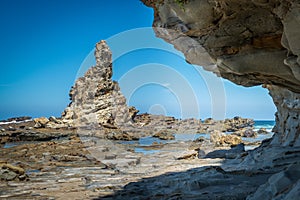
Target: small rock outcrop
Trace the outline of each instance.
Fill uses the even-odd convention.
[[[49,119],[45,117],[39,117],[41,118],[36,118],[34,119],[35,125],[34,127],[37,128],[45,128],[46,125],[49,121]]]
[[[268,134],[269,132],[265,129],[267,128],[261,128],[256,132],[259,134]]]
[[[235,135],[227,135],[219,131],[215,130],[210,133],[210,142],[216,146],[235,146],[241,143],[242,143],[242,141],[240,137]]]
[[[235,132],[233,134],[238,136],[250,138],[254,138],[257,137],[257,131],[256,133],[253,129],[245,128],[246,129],[242,129]]]
[[[87,126],[89,127],[108,126],[112,127],[114,126],[118,127],[131,122],[133,117],[137,113],[137,109],[129,108],[126,104],[126,100],[120,90],[118,83],[112,80],[112,53],[104,40],[103,40],[96,44],[95,53],[96,65],[90,68],[83,77],[79,78],[74,85],[69,93],[71,102],[69,106],[65,110],[62,115],[62,120],[65,124],[69,124],[73,127],[83,127]]]
[[[15,166],[12,165],[4,162],[4,163],[0,161],[0,180],[5,181],[21,180],[21,181],[26,179],[27,177],[26,173],[25,175],[25,170],[23,168]]]
[[[155,137],[156,137],[162,140],[174,140],[175,138],[175,137],[170,131],[166,130],[162,130],[157,132],[152,136]]]
[[[237,116],[232,119],[225,119],[224,124],[224,130],[230,132],[237,131],[244,128],[248,127],[252,127],[254,124],[254,120],[252,119],[242,118]]]

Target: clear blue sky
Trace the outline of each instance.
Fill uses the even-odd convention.
[[[11,117],[28,115],[33,117],[44,116],[59,116],[69,102],[68,93],[76,78],[88,65],[81,65],[92,50],[96,42],[102,39],[107,40],[114,54],[114,79],[120,81],[122,91],[128,99],[128,103],[137,107],[142,112],[163,113],[180,117],[191,117],[204,118],[212,116],[219,116],[232,117],[237,115],[259,119],[273,119],[275,110],[274,106],[266,90],[260,87],[246,88],[237,86],[227,81],[220,80],[213,75],[204,71],[199,67],[186,64],[181,54],[172,48],[172,46],[155,37],[153,32],[150,28],[153,20],[153,10],[146,7],[138,0],[129,0],[125,1],[113,0],[106,1],[101,0],[0,0],[0,36],[1,40],[0,51],[1,64],[0,83],[0,119]],[[93,63],[88,58],[86,63]],[[223,91],[219,91],[220,87]]]

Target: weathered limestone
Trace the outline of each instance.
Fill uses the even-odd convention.
[[[284,171],[280,172],[270,177],[266,183],[259,187],[257,191],[253,194],[247,197],[247,200],[266,199],[287,199],[285,200],[294,199],[298,199],[300,195],[300,189],[299,191],[300,183],[300,165],[298,164],[290,166],[286,171]]]
[[[275,87],[277,86],[269,86],[268,88],[275,104],[277,108],[276,119],[276,125],[273,130],[276,132],[275,136],[271,144],[279,144],[283,146],[291,146],[300,147],[300,124],[299,126],[300,120],[300,93],[294,93],[286,89]]]
[[[240,137],[235,135],[227,135],[219,131],[215,130],[210,133],[210,142],[214,144],[216,146],[235,146],[241,143],[242,143],[242,141]]]
[[[71,102],[62,115],[62,121],[73,127],[78,127],[85,126],[92,127],[111,126],[121,126],[125,123],[127,124],[131,122],[132,116],[136,114],[136,110],[131,108],[127,107],[125,98],[120,91],[119,84],[111,80],[112,74],[112,54],[106,43],[103,40],[96,44],[95,51],[96,66],[91,67],[85,74],[85,75],[77,80],[70,92],[70,98]]]

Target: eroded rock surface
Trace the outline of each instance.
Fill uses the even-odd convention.
[[[268,84],[273,84],[285,87],[295,92],[299,92],[299,75],[297,72],[299,68],[299,28],[299,2],[295,0],[283,1],[279,0],[261,1],[254,0],[250,1],[214,0],[210,1],[202,0],[181,1],[182,8],[176,1],[168,0],[163,1],[144,1],[148,5],[153,6],[156,11],[156,14],[153,25],[157,35],[175,46],[176,48],[184,53],[188,62],[202,66],[206,69],[214,72],[221,76],[241,85],[248,86],[258,85],[263,83]]]
[[[67,124],[73,127],[80,127],[84,126],[93,127],[105,126],[106,125],[111,127],[115,126],[117,127],[125,124],[129,124],[137,111],[136,109],[130,108],[126,105],[126,100],[120,90],[118,83],[112,80],[112,55],[110,50],[105,41],[101,41],[95,45],[95,53],[96,65],[92,67],[86,72],[84,76],[78,79],[70,92],[70,97],[71,103],[65,110],[62,116],[62,121]]]
[[[284,170],[291,165],[295,165],[300,162],[298,150],[300,143],[299,135],[300,131],[300,100],[300,2],[296,0],[271,0],[267,1],[257,0],[246,1],[222,0],[200,0],[178,1],[169,0],[155,1],[142,0],[145,4],[154,8],[155,14],[153,26],[157,36],[174,45],[175,48],[183,52],[188,62],[199,65],[212,72],[237,84],[249,87],[249,86],[262,85],[268,89],[277,108],[275,133],[273,138],[244,158],[240,166],[239,170],[263,170],[267,171],[279,169]],[[283,171],[283,174],[274,175],[261,189],[256,191],[254,196],[248,198],[281,199],[295,198],[300,187],[297,181],[290,180]],[[280,176],[288,185],[277,185],[271,181],[279,182]],[[272,192],[263,196],[264,190]],[[291,191],[288,195],[286,191]]]

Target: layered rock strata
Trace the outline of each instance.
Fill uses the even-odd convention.
[[[66,124],[68,124],[73,127],[86,127],[84,126],[93,127],[105,126],[112,128],[127,124],[131,122],[132,118],[136,113],[136,109],[130,108],[126,105],[126,100],[120,90],[118,83],[112,80],[112,53],[104,40],[103,40],[96,44],[95,53],[96,65],[92,67],[86,72],[84,76],[78,79],[70,91],[70,97],[71,103],[65,110],[62,115],[62,121]]]

